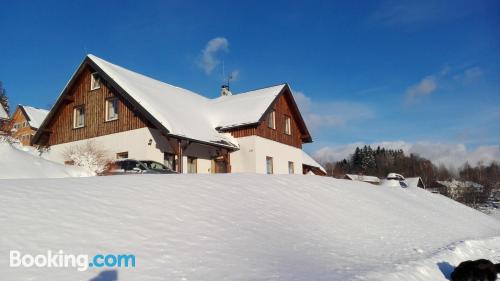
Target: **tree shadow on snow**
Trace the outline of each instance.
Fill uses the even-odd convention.
[[[450,274],[454,271],[455,267],[448,263],[443,261],[444,262],[441,262],[437,263],[437,265],[444,276],[447,280],[451,280]]]
[[[89,280],[90,281],[117,281],[118,279],[118,272],[115,270],[106,270],[101,272],[100,271],[99,275]]]

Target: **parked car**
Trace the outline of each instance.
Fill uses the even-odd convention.
[[[123,160],[118,160],[112,163],[108,173],[112,175],[127,174],[173,174],[178,172],[172,170],[168,168],[164,165],[158,162],[149,160],[121,159]]]

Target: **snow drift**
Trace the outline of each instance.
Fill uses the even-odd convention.
[[[0,139],[0,179],[31,178],[57,178],[70,177],[89,176],[91,173],[75,167],[70,167],[46,160],[33,154],[28,151],[21,150],[10,144],[4,140]]]
[[[446,280],[438,265],[431,258],[457,241],[485,238],[500,235],[500,221],[441,196],[415,188],[404,189],[370,185],[366,183],[313,176],[289,175],[278,176],[237,174],[215,175],[142,175],[36,180],[0,180],[0,250],[0,268],[3,280],[94,280],[104,270],[93,268],[80,273],[75,268],[9,268],[7,251],[12,249],[27,253],[35,254],[62,249],[66,253],[94,255],[98,253],[135,253],[137,260],[137,268],[109,269],[118,274],[118,280],[370,280],[378,280],[377,273],[398,272],[402,265],[418,261],[432,272],[430,280]],[[482,253],[493,259],[498,257],[491,249],[500,247],[500,240],[484,240]],[[448,256],[451,264],[455,266],[459,259],[450,252]],[[406,270],[406,274],[417,278],[421,273]],[[461,260],[474,255],[462,250]],[[402,280],[397,277],[382,280]]]

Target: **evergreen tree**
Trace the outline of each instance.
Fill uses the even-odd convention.
[[[8,115],[10,112],[9,103],[5,88],[4,89],[3,84],[1,80],[0,82],[0,106],[4,106],[3,107],[7,113]]]

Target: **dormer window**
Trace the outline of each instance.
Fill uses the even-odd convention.
[[[100,88],[101,84],[100,77],[97,72],[95,72],[91,74],[91,89],[89,90],[95,90]]]
[[[270,112],[268,118],[268,127],[272,129],[276,129],[275,115],[275,111],[274,110]]]

